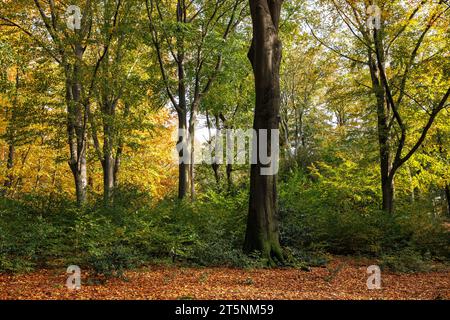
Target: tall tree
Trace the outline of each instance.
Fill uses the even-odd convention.
[[[204,96],[210,91],[211,87],[222,67],[223,57],[221,51],[224,43],[239,23],[242,17],[244,0],[208,1],[195,1],[177,0],[176,5],[162,0],[146,0],[147,10],[151,35],[151,43],[155,49],[164,87],[164,90],[177,114],[178,119],[179,137],[177,145],[186,147],[179,149],[179,180],[178,197],[183,200],[189,188],[192,199],[195,193],[194,158],[195,125],[200,105]],[[189,150],[190,165],[182,160],[186,158],[185,150]]]
[[[256,102],[255,106],[253,127],[257,133],[252,147],[256,149],[256,163],[251,165],[250,190],[249,209],[244,247],[244,251],[248,253],[255,251],[261,252],[262,257],[266,258],[270,264],[274,264],[276,260],[283,261],[283,255],[279,240],[278,212],[277,203],[277,174],[263,175],[262,170],[265,166],[260,158],[260,140],[265,135],[260,135],[261,130],[267,130],[268,134],[264,138],[268,149],[266,154],[271,155],[271,141],[272,129],[278,130],[279,126],[280,96],[280,66],[282,54],[282,43],[278,36],[281,10],[283,0],[250,0],[250,7],[253,29],[253,37],[248,56],[253,68],[255,83]]]
[[[72,33],[67,26],[66,21],[61,21],[59,12],[68,9],[59,6],[52,0],[45,4],[39,0],[34,0],[34,4],[23,3],[23,9],[32,12],[37,9],[38,15],[24,21],[20,15],[8,16],[8,12],[16,12],[10,7],[0,13],[0,18],[6,25],[18,28],[28,35],[40,46],[59,64],[65,75],[65,84],[67,112],[67,131],[70,154],[69,165],[73,175],[76,189],[76,196],[79,206],[87,201],[87,162],[86,158],[87,144],[87,123],[88,119],[86,105],[83,100],[89,96],[84,92],[88,89],[83,80],[84,58],[91,32],[92,22],[92,2],[87,0],[82,11],[84,15],[79,28],[74,28]]]
[[[99,28],[96,34],[99,43],[103,43],[103,47],[99,47],[99,55],[104,55],[103,59],[98,60],[98,79],[95,87],[97,104],[88,107],[94,149],[98,159],[101,163],[103,175],[103,192],[105,204],[109,204],[113,198],[114,192],[118,184],[118,176],[124,144],[121,133],[130,112],[131,101],[123,101],[131,96],[129,92],[134,82],[130,81],[134,69],[140,58],[140,54],[136,47],[135,37],[137,33],[136,25],[138,20],[137,12],[141,7],[130,1],[124,2],[121,7],[114,2],[107,1],[95,20],[98,21]],[[97,124],[97,118],[100,118],[101,126]],[[137,57],[130,58],[133,52]]]
[[[435,87],[435,91],[431,95],[428,90],[421,89],[420,82],[424,81],[422,72],[427,72],[427,66],[433,64],[440,56],[430,41],[430,37],[442,37],[449,25],[443,18],[450,8],[443,0],[435,2],[424,0],[413,6],[403,6],[397,1],[378,1],[376,8],[374,0],[358,3],[348,0],[339,1],[331,0],[325,2],[336,17],[333,21],[339,24],[331,30],[347,30],[344,35],[334,36],[333,43],[325,42],[311,29],[312,35],[323,45],[340,56],[369,71],[371,82],[369,86],[375,99],[377,122],[382,199],[382,209],[388,212],[394,212],[394,182],[397,172],[422,146],[439,113],[446,107],[450,94],[448,83],[440,77],[428,84]],[[420,109],[413,121],[421,126],[411,125],[411,110]],[[441,75],[446,71],[442,67],[437,70]],[[353,47],[348,45],[351,38]],[[370,17],[372,23],[367,22]],[[340,48],[351,48],[346,50]]]

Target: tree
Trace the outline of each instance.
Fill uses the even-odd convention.
[[[86,158],[87,142],[87,110],[83,100],[87,95],[85,91],[87,87],[83,81],[83,60],[92,24],[92,2],[87,0],[83,11],[85,15],[80,28],[71,33],[67,29],[66,21],[60,21],[58,12],[54,0],[49,0],[47,9],[40,0],[34,0],[34,7],[27,3],[23,8],[30,11],[37,8],[38,14],[23,22],[20,21],[20,15],[9,17],[1,12],[0,18],[6,25],[18,28],[28,35],[52,57],[61,67],[65,76],[67,115],[67,130],[70,153],[69,166],[73,174],[76,190],[77,201],[80,206],[87,201],[87,162]]]
[[[255,106],[253,127],[257,133],[252,147],[257,149],[256,163],[251,165],[249,209],[244,247],[244,251],[248,253],[257,251],[272,264],[277,260],[283,262],[283,255],[279,240],[277,197],[277,174],[263,175],[261,171],[264,167],[260,158],[259,152],[261,135],[257,134],[263,129],[269,130],[265,138],[268,147],[267,154],[271,155],[270,145],[272,129],[278,130],[279,126],[280,94],[280,67],[282,52],[282,43],[278,36],[282,0],[250,0],[250,7],[253,29],[253,37],[248,56],[253,68],[255,83],[256,102]]]
[[[2,116],[6,122],[5,131],[0,133],[0,138],[6,142],[7,150],[6,170],[2,193],[12,196],[17,190],[23,180],[23,168],[31,157],[31,144],[38,139],[45,141],[46,133],[45,126],[41,125],[42,116],[45,112],[43,104],[49,107],[51,103],[47,91],[48,87],[45,81],[38,80],[42,66],[37,61],[38,52],[30,48],[30,38],[15,30],[10,29],[0,39],[0,66],[2,71],[0,75],[0,99],[3,112]]]
[[[375,99],[377,122],[382,200],[382,209],[388,212],[394,212],[394,182],[396,173],[417,151],[423,145],[428,133],[440,112],[447,107],[447,101],[450,95],[450,89],[444,80],[433,81],[435,92],[431,94],[420,88],[423,72],[441,56],[435,53],[435,48],[429,40],[433,32],[442,38],[448,24],[442,19],[450,9],[442,0],[437,3],[422,1],[413,7],[404,7],[398,2],[384,1],[378,2],[380,12],[377,25],[372,26],[367,23],[368,14],[375,2],[355,3],[349,0],[339,1],[331,0],[326,2],[334,13],[339,26],[326,26],[333,30],[347,30],[346,34],[338,37],[334,34],[334,44],[325,43],[311,28],[312,35],[322,44],[340,56],[364,68],[369,72],[371,93]],[[410,111],[419,108],[419,112],[414,113],[415,117],[411,117]],[[344,47],[351,48],[353,51],[339,49]],[[406,123],[412,120],[419,126]],[[352,39],[353,46],[349,46],[348,39]],[[445,68],[437,68],[442,75]]]
[[[131,79],[133,70],[140,58],[135,37],[137,33],[136,27],[137,15],[136,11],[141,7],[132,2],[126,2],[121,6],[106,2],[102,11],[96,19],[99,26],[96,40],[104,45],[99,54],[105,57],[99,60],[97,65],[98,71],[96,85],[96,104],[98,111],[98,117],[95,116],[94,103],[89,106],[88,110],[95,153],[102,166],[103,178],[103,192],[105,204],[109,204],[113,199],[114,191],[118,185],[118,176],[124,145],[124,140],[121,134],[125,125],[124,121],[128,119],[132,102],[123,100],[130,100],[130,87],[136,84]],[[101,126],[97,125],[97,118],[100,118]],[[131,58],[134,53],[137,57]]]
[[[159,0],[146,0],[147,11],[151,36],[151,42],[155,50],[161,74],[164,90],[177,114],[179,133],[178,146],[183,146],[179,152],[179,178],[178,197],[183,200],[189,187],[192,200],[195,194],[194,158],[195,125],[200,105],[204,96],[209,92],[214,81],[221,70],[223,59],[221,48],[241,20],[243,11],[242,0],[212,1],[192,1],[178,0],[175,5]],[[190,164],[186,163],[186,148],[189,152]]]

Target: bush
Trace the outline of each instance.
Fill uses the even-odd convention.
[[[430,255],[425,255],[425,256],[411,248],[406,248],[391,254],[382,255],[381,260],[380,267],[394,272],[406,273],[421,272],[425,272],[431,270],[430,261]]]
[[[122,276],[124,270],[163,260],[185,264],[207,266],[225,266],[246,268],[263,267],[267,264],[255,255],[249,257],[241,253],[245,234],[248,200],[247,186],[226,191],[205,190],[195,202],[167,199],[154,204],[147,194],[131,188],[120,190],[113,206],[105,207],[101,198],[79,210],[73,202],[64,199],[29,196],[20,200],[11,200],[0,198],[0,272],[22,272],[49,265],[66,266],[74,264],[105,277]],[[280,196],[281,240],[289,266],[305,269],[327,263],[328,253],[362,255],[368,255],[380,258],[386,268],[401,270],[423,269],[422,263],[432,259],[449,260],[450,238],[440,219],[407,206],[401,206],[393,216],[375,209],[379,199],[369,180],[357,176],[352,181],[346,175],[351,173],[353,166],[347,163],[345,170],[335,171],[325,168],[320,172],[313,170],[314,179],[298,170],[282,183]]]
[[[401,207],[393,214],[389,214],[376,209],[379,199],[370,186],[370,181],[356,178],[350,179],[346,176],[340,176],[339,170],[330,174],[326,169],[321,173],[315,172],[316,178],[314,182],[302,172],[298,171],[283,183],[280,203],[282,220],[281,231],[281,238],[284,245],[300,250],[317,247],[336,254],[349,254],[392,257],[398,253],[401,259],[405,257],[404,250],[412,250],[423,256],[427,252],[431,257],[443,260],[449,260],[450,241],[449,232],[445,230],[441,219],[420,211],[415,210],[411,207]],[[344,171],[348,174],[348,168]]]
[[[63,237],[64,231],[64,226],[60,226],[56,224],[49,223],[44,215],[45,211],[40,212],[36,211],[31,207],[20,202],[8,200],[4,198],[0,200],[0,271],[13,272],[20,272],[29,271],[38,266],[45,266],[50,259],[54,259],[61,255],[68,247],[64,245]]]
[[[111,248],[99,248],[90,251],[86,261],[88,265],[94,272],[96,276],[103,276],[107,278],[116,277],[123,277],[125,270],[137,267],[142,264],[142,262],[139,255],[134,252],[132,248],[125,246],[118,246]]]
[[[135,190],[121,190],[121,198],[116,198],[113,206],[105,207],[100,199],[80,210],[73,203],[62,200],[53,201],[45,198],[28,197],[21,200],[0,200],[0,272],[9,272],[28,271],[47,264],[68,265],[75,264],[84,269],[91,269],[95,274],[107,277],[122,275],[124,270],[163,259],[169,259],[177,262],[208,266],[229,266],[244,267],[257,265],[259,262],[244,255],[241,249],[244,236],[247,200],[247,192],[234,191],[232,196],[224,193],[208,192],[203,195],[194,203],[169,199],[153,204],[150,198]]]

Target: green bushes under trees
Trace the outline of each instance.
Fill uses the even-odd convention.
[[[379,258],[381,265],[396,271],[426,270],[425,264],[431,260],[450,261],[450,233],[444,226],[445,216],[435,216],[426,200],[410,203],[402,201],[393,215],[378,209],[379,192],[373,185],[369,174],[355,174],[356,164],[344,163],[330,171],[325,165],[319,169],[315,168],[308,176],[299,169],[282,184],[281,204],[282,238],[285,246],[305,250],[321,250],[335,254],[350,255],[361,255]],[[354,164],[355,170],[351,170]]]
[[[205,266],[264,267],[266,263],[255,256],[247,256],[242,253],[247,207],[247,187],[241,187],[228,192],[206,191],[194,203],[169,199],[155,203],[145,194],[131,188],[121,190],[114,205],[106,208],[100,198],[82,209],[77,208],[76,204],[66,200],[27,196],[20,200],[0,199],[0,272],[22,272],[43,267],[76,265],[104,276],[122,276],[124,270],[152,263],[178,263]],[[296,170],[280,184],[281,241],[289,264],[296,267],[325,264],[328,253],[346,255],[360,255],[378,258],[381,266],[403,272],[427,270],[428,261],[449,261],[450,235],[444,227],[442,218],[428,213],[425,206],[403,204],[394,215],[377,210],[378,192],[371,185],[370,178],[348,179],[342,173],[352,174],[348,164],[340,170],[327,170],[325,166],[307,175],[300,170]]]

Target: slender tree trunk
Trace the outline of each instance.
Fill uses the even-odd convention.
[[[234,150],[228,150],[227,148],[226,153],[226,170],[227,186],[228,190],[231,190],[233,186],[233,182],[232,175],[233,172]],[[232,137],[232,131],[234,128],[234,126],[229,124],[226,119],[224,115],[221,113],[218,115],[216,115],[216,127],[219,128],[220,126],[219,119],[223,122],[223,127],[226,131],[226,141],[231,141]],[[237,106],[235,110],[235,114],[236,113],[239,106]],[[232,153],[230,154],[227,153]]]
[[[117,189],[119,185],[119,171],[121,164],[121,159],[123,151],[123,147],[124,146],[120,145],[119,146],[117,149],[115,161],[114,166],[113,175],[113,179],[114,189]]]
[[[115,183],[114,182],[114,169],[115,159],[110,155],[112,154],[105,154],[105,156],[102,164],[103,168],[103,188],[104,200],[105,204],[109,204],[111,203],[113,199]]]
[[[190,195],[191,201],[195,201],[195,128],[196,116],[197,110],[196,103],[194,103],[191,108],[191,112],[189,120],[189,138],[190,156],[189,173],[189,177]]]
[[[7,165],[8,173],[8,174],[4,183],[5,190],[5,194],[6,194],[8,189],[12,186],[14,178],[14,177],[11,171],[14,167],[15,159],[15,146],[11,143],[8,147]]]
[[[217,154],[215,160],[214,158],[211,165],[216,183],[216,186],[219,187],[220,181],[220,165],[217,160],[216,162],[217,156]],[[214,141],[211,130],[212,125],[210,120],[209,113],[210,112],[206,111],[206,119],[208,131],[208,136],[209,138],[208,143],[211,145]],[[217,138],[217,132],[220,129],[219,115],[215,113],[215,118],[216,136],[216,140]],[[217,150],[214,151],[217,152]]]
[[[184,36],[179,32],[176,37],[177,55],[178,89],[178,100],[179,98],[177,114],[178,112],[178,129],[183,133],[179,135],[178,146],[183,145],[188,147],[188,143],[189,139],[187,129],[187,113],[186,84],[184,64],[185,56]],[[184,199],[188,189],[189,182],[188,180],[189,170],[189,164],[185,161],[187,157],[184,153],[184,148],[181,148],[179,155],[180,162],[179,165],[179,178],[178,199]],[[177,2],[176,11],[177,21],[180,25],[185,22],[186,14],[186,7],[182,1],[178,0]]]
[[[113,152],[115,136],[115,130],[113,121],[115,114],[116,102],[108,101],[107,97],[104,98],[102,114],[103,113],[103,159],[102,161],[103,173],[104,202],[106,205],[111,204],[114,194],[115,180],[114,182],[115,174],[115,168],[116,160],[114,157]]]
[[[254,119],[254,128],[258,134],[261,129],[270,129],[267,137],[268,155],[272,152],[270,148],[271,135],[270,130],[279,128],[280,90],[280,81],[279,77],[282,48],[282,44],[278,37],[278,30],[282,0],[250,0],[250,5],[253,27],[253,41],[248,55],[252,65],[255,78],[256,101]],[[276,175],[262,175],[261,170],[264,166],[258,154],[256,164],[252,164],[251,168],[250,189],[249,209],[244,247],[244,251],[248,253],[258,251],[272,266],[276,260],[283,262],[283,255],[279,240]],[[253,143],[253,147],[257,149],[259,155],[259,133],[258,138]]]
[[[187,182],[188,172],[188,164],[185,163],[184,159],[185,155],[184,154],[184,150],[181,146],[187,144],[186,129],[186,112],[178,112],[178,127],[179,131],[185,134],[179,134],[178,142],[177,143],[180,148],[179,155],[180,162],[179,162],[178,197],[180,199],[184,199],[186,195],[187,191],[187,187],[188,181]]]
[[[72,171],[74,177],[76,189],[76,196],[78,205],[81,206],[85,204],[87,200],[87,167],[86,158],[84,157],[78,161],[77,164],[77,168],[73,168]]]
[[[445,157],[445,153],[444,144],[442,135],[441,130],[438,129],[437,132],[437,143],[439,147],[439,152],[442,157]],[[447,182],[445,183],[444,192],[446,197],[447,203],[447,214],[449,218],[450,216],[450,186]]]
[[[444,189],[446,197],[447,203],[447,214],[449,218],[450,216],[450,188],[449,184],[446,184]]]
[[[83,49],[80,44],[76,44],[75,52],[76,54],[76,60],[73,66],[66,63],[66,99],[68,107],[68,133],[70,152],[70,158],[69,163],[74,179],[76,190],[76,197],[78,205],[81,206],[85,204],[87,200],[87,162],[86,158],[87,140],[87,132],[86,128],[87,118],[87,112],[81,102],[81,94],[82,90],[81,77],[81,66],[83,55]]]
[[[390,145],[389,113],[386,103],[386,94],[379,75],[377,66],[371,51],[368,52],[369,61],[369,65],[372,81],[372,87],[376,98],[377,122],[379,149],[380,169],[382,200],[382,210],[387,212],[392,213],[394,204],[394,177],[390,175],[392,168],[392,163]]]
[[[232,188],[233,184],[232,171],[233,173],[233,165],[229,163],[226,167],[226,172],[227,180],[228,190],[230,190]]]
[[[19,87],[20,83],[19,72],[19,68],[17,68],[15,80],[15,95],[13,101],[11,113],[10,125],[8,126],[7,133],[8,146],[7,167],[7,171],[8,171],[6,179],[4,183],[4,194],[7,194],[9,189],[13,186],[14,179],[14,175],[12,171],[14,167],[15,163],[15,158],[16,148],[15,144],[16,138],[16,132],[15,128],[17,120],[16,119],[16,114],[18,105]],[[8,111],[6,115],[8,118]]]
[[[116,153],[113,176],[114,182],[114,189],[117,189],[119,185],[119,171],[121,166],[121,162],[124,146],[124,141],[122,135],[123,134],[119,134],[118,139],[118,144],[116,152]],[[125,104],[124,115],[125,119],[126,118],[128,117],[130,112],[130,108],[129,104]]]

